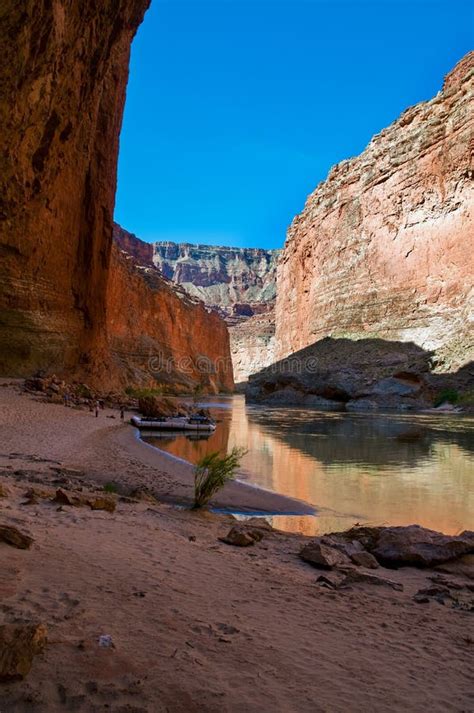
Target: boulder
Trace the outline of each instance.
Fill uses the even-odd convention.
[[[467,531],[455,536],[450,536],[416,525],[411,526],[377,527],[355,527],[344,533],[335,534],[350,541],[356,540],[382,564],[389,567],[407,566],[432,567],[468,554],[474,553],[474,533]]]
[[[359,566],[371,569],[375,569],[379,567],[379,565],[376,559],[373,555],[366,551],[362,551],[358,552],[355,552],[350,556],[353,563]]]
[[[248,533],[233,528],[225,537],[219,539],[223,542],[227,544],[242,547],[250,546],[254,545],[256,540]]]
[[[87,502],[92,510],[103,510],[111,513],[115,512],[116,506],[116,501],[111,498],[101,497],[97,497],[92,499]]]
[[[78,493],[72,493],[60,488],[56,492],[53,502],[62,505],[77,507],[83,507],[88,506],[93,510],[103,510],[112,513],[116,510],[116,500],[110,497],[106,497],[101,495],[97,496],[89,496]]]
[[[33,658],[43,650],[47,641],[47,628],[42,624],[25,624],[21,625],[0,625],[0,682],[8,682],[24,678],[29,672],[33,662]]]
[[[25,380],[24,384],[24,388],[29,391],[45,392],[49,387],[51,383],[51,377],[44,377],[38,376]]]
[[[431,586],[429,587],[420,589],[413,597],[414,601],[418,603],[428,603],[432,599],[436,600],[439,604],[444,604],[446,599],[454,599],[448,587],[444,586]]]
[[[303,547],[299,554],[300,558],[318,568],[327,569],[331,569],[340,565],[349,564],[351,560],[348,555],[336,548],[322,542],[322,540],[314,540]]]
[[[264,537],[264,528],[245,525],[238,525],[233,527],[225,537],[219,538],[224,543],[235,546],[244,547],[253,545]]]
[[[20,504],[25,506],[28,505],[35,505],[39,503],[39,500],[34,490],[32,489],[26,492],[24,497],[27,498]]]
[[[343,583],[344,579],[344,575],[336,571],[332,571],[318,576],[316,580],[317,584],[323,587],[331,589],[337,589]]]
[[[413,375],[412,378],[402,378],[395,376],[385,378],[375,383],[371,388],[371,393],[379,397],[391,397],[395,396],[400,397],[415,396],[421,391],[423,384],[423,380],[417,376],[419,375]]]
[[[15,527],[6,525],[0,525],[0,542],[3,542],[18,549],[29,549],[34,541],[32,537],[23,533]]]
[[[6,487],[1,484],[0,485],[0,498],[5,498],[9,495],[9,491]]]
[[[469,555],[465,555],[453,561],[450,561],[436,567],[438,571],[467,578],[474,581],[474,554]]]
[[[450,589],[457,590],[461,590],[465,588],[465,587],[469,587],[469,585],[464,585],[457,581],[448,578],[442,574],[436,573],[428,578],[436,584],[441,585]],[[474,585],[470,585],[470,586],[474,586]]]
[[[353,568],[345,570],[345,577],[341,585],[343,587],[350,586],[353,584],[370,584],[378,586],[386,586],[398,591],[403,591],[403,584],[390,580],[386,578],[362,572]]]
[[[335,548],[351,558],[353,554],[364,551],[364,548],[358,540],[351,540],[347,538],[338,536],[337,534],[323,535],[320,541],[324,544]]]
[[[72,495],[61,488],[57,488],[53,501],[54,502],[61,505],[74,506],[79,506],[83,504],[78,499],[73,497]]]

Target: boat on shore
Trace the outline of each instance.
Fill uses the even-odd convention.
[[[202,416],[192,416],[161,418],[133,416],[131,419],[131,423],[140,429],[172,431],[187,431],[212,432],[216,430],[216,424],[212,419]]]

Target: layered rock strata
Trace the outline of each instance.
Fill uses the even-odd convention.
[[[114,235],[119,246],[134,256],[140,264],[158,267],[163,275],[182,287],[192,296],[198,298],[221,314],[228,324],[235,383],[247,381],[248,376],[275,361],[274,312],[276,290],[276,267],[280,251],[274,250],[228,248],[217,246],[182,244],[167,242],[146,243],[116,224]]]
[[[78,362],[99,370],[106,361],[106,294],[111,248],[118,145],[125,95],[131,42],[150,0],[118,0],[71,2],[56,0],[46,3],[4,1],[1,12],[0,45],[2,60],[0,72],[2,143],[0,179],[0,265],[0,316],[1,372],[25,376],[38,368],[75,368]]]
[[[206,392],[233,391],[233,375],[230,355],[228,330],[224,321],[215,311],[210,310],[199,300],[191,298],[186,292],[162,276],[159,270],[153,266],[143,266],[127,253],[114,246],[107,295],[107,314],[109,345],[112,365],[122,383],[152,385],[156,383],[180,392],[190,392],[198,383]]]
[[[453,371],[474,358],[473,333],[473,219],[472,164],[474,115],[473,84],[474,53],[470,53],[447,75],[442,91],[433,99],[409,108],[390,126],[374,137],[362,155],[338,164],[308,198],[303,212],[295,218],[289,230],[277,273],[276,334],[276,356],[280,359],[325,337],[357,339],[370,338],[412,342],[426,350],[436,350],[437,370]]]
[[[270,366],[250,378],[247,390],[247,397],[252,400],[274,405],[296,404],[330,410],[375,410],[379,408],[390,408],[406,410],[423,408],[431,405],[436,389],[430,374],[431,354],[412,343],[394,342],[368,339],[355,340],[326,338]]]
[[[363,339],[355,340],[326,338],[297,352],[250,377],[245,393],[249,400],[275,405],[295,404],[316,407],[323,410],[371,411],[380,410],[417,410],[430,408],[452,394],[460,396],[460,404],[463,409],[471,410],[474,391],[474,366],[470,363],[455,372],[443,374],[433,372],[434,353],[426,351],[412,342],[393,342],[377,339]]]
[[[276,266],[279,252],[260,249],[236,248],[203,245],[179,244],[168,242],[154,242],[153,247],[153,261],[166,277],[183,286],[189,294],[202,299],[206,304],[218,307],[227,317],[236,314],[236,305],[241,305],[241,315],[251,316],[260,305],[272,302],[276,294]]]
[[[186,357],[191,362],[189,382],[201,381],[196,364],[197,357],[225,361],[229,355],[225,324],[185,297],[157,275],[148,280],[117,251],[112,255],[113,213],[115,196],[118,144],[124,104],[131,42],[150,0],[106,0],[102,2],[54,0],[46,3],[4,1],[0,13],[0,49],[2,56],[0,72],[0,122],[3,130],[0,157],[0,374],[26,377],[38,370],[85,379],[89,384],[107,388],[131,382],[154,382],[148,363],[150,354],[164,354],[175,363]],[[219,373],[201,377],[209,388],[231,387],[233,377]],[[182,369],[168,374],[170,381],[183,382]]]

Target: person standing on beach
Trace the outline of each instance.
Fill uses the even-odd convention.
[[[97,418],[99,414],[99,410],[100,406],[98,399],[95,403],[95,417]]]
[[[121,405],[120,408],[120,417],[121,421],[124,421],[124,417],[125,409],[123,405]]]

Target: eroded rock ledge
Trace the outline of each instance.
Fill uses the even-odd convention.
[[[437,351],[439,370],[456,370],[474,357],[472,271],[472,183],[473,79],[474,53],[469,53],[447,77],[443,89],[435,98],[407,109],[398,120],[375,136],[360,156],[339,163],[309,197],[302,213],[295,218],[289,230],[277,276],[276,330],[277,357],[282,358],[326,337],[355,339],[368,338],[413,342],[424,349]]]
[[[325,338],[251,376],[245,393],[249,400],[276,405],[294,404],[328,410],[366,411],[387,410],[417,410],[429,408],[435,405],[442,394],[453,390],[457,393],[468,394],[474,390],[474,368],[471,363],[456,372],[445,374],[433,373],[433,366],[436,362],[433,352],[426,351],[412,342],[395,342],[379,339],[361,339],[357,340]]]

